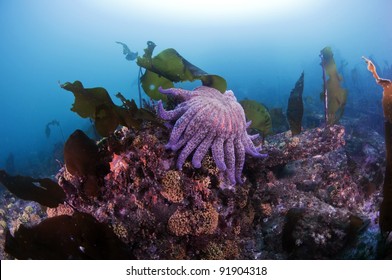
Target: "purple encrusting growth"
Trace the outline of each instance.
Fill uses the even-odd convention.
[[[159,101],[157,110],[158,114],[162,119],[175,122],[168,142],[166,148],[175,151],[182,149],[177,161],[177,168],[181,170],[182,166],[189,155],[193,152],[192,165],[196,168],[200,168],[202,160],[210,148],[212,153],[213,158],[218,168],[226,174],[231,183],[244,183],[241,177],[245,159],[245,153],[249,154],[255,157],[265,157],[265,154],[260,154],[261,147],[255,147],[252,141],[259,135],[248,135],[246,129],[249,125],[246,121],[244,110],[237,101],[232,91],[227,91],[223,94],[217,90],[209,87],[201,86],[192,91],[176,88],[165,89],[159,88],[161,93],[180,97],[183,101],[174,110],[168,111],[164,109],[161,101]]]

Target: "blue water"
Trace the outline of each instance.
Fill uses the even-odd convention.
[[[142,55],[148,39],[156,43],[155,55],[167,48],[174,48],[189,61],[209,73],[224,77],[239,99],[248,98],[258,100],[271,107],[286,107],[288,94],[304,69],[305,73],[304,96],[312,96],[322,112],[322,104],[319,100],[322,83],[319,53],[326,46],[332,46],[337,64],[341,69],[349,92],[348,105],[363,94],[368,98],[381,99],[381,89],[374,85],[374,81],[361,59],[361,55],[370,56],[381,66],[392,63],[392,20],[390,16],[392,0],[357,1],[325,0],[282,0],[266,1],[262,0],[222,1],[152,1],[148,0],[132,1],[111,1],[0,0],[0,168],[4,168],[6,159],[12,153],[15,158],[15,172],[28,175],[49,175],[45,174],[34,174],[34,167],[47,155],[52,155],[55,144],[64,141],[58,127],[52,127],[50,138],[45,136],[45,125],[53,119],[60,121],[65,138],[77,128],[87,129],[91,126],[89,120],[82,119],[70,110],[74,99],[72,94],[61,89],[57,82],[80,80],[87,87],[104,86],[113,97],[118,91],[128,98],[137,99],[137,78],[138,68],[135,62],[125,60],[121,48],[115,41],[125,42],[131,50]],[[350,76],[354,68],[358,69],[362,91],[357,91]]]

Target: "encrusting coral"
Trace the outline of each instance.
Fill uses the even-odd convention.
[[[223,94],[213,88],[203,86],[191,91],[177,88],[165,89],[160,89],[161,93],[175,96],[183,100],[173,111],[166,111],[163,107],[162,101],[158,103],[158,115],[163,119],[169,121],[176,121],[166,148],[176,151],[183,148],[178,158],[177,167],[180,171],[188,156],[194,151],[192,163],[195,168],[200,168],[202,160],[211,147],[212,155],[218,168],[225,173],[232,184],[239,183],[244,183],[241,177],[245,159],[245,153],[252,155],[254,157],[264,157],[267,155],[258,153],[262,147],[255,147],[252,141],[259,135],[248,135],[246,130],[247,126],[244,110],[237,101],[232,91],[227,91]]]
[[[161,192],[161,195],[170,201],[176,203],[181,202],[184,198],[184,194],[182,188],[182,184],[181,177],[179,173],[179,171],[171,170],[164,175],[164,176],[162,180],[162,184],[163,188]]]
[[[177,236],[189,235],[193,235],[198,236],[205,234],[213,234],[217,228],[218,224],[219,214],[216,210],[212,205],[206,205],[205,209],[199,210],[177,210],[170,218],[168,222],[168,227],[170,232]]]

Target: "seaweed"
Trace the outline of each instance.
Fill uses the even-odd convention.
[[[378,84],[383,87],[382,107],[383,107],[384,116],[387,121],[392,124],[392,81],[388,79],[384,79],[379,77],[376,70],[376,67],[373,62],[365,57],[361,57],[366,61],[368,69],[373,75],[377,83]]]
[[[169,48],[162,51],[157,55],[153,57],[153,52],[156,46],[154,42],[148,40],[143,56],[138,56],[136,62],[139,67],[139,82],[138,86],[140,103],[141,103],[140,90],[140,84],[147,95],[154,100],[161,100],[165,102],[167,101],[167,97],[158,91],[159,87],[166,88],[170,88],[174,87],[174,83],[180,82],[200,80],[204,86],[207,86],[215,88],[223,93],[226,91],[227,85],[226,80],[217,75],[211,75],[191,63],[184,58],[173,48]],[[132,59],[136,53],[131,52],[126,44],[121,42],[115,42],[123,46],[123,53],[126,54],[132,53]],[[142,68],[146,69],[143,74]]]
[[[74,176],[77,176],[83,178],[83,192],[89,196],[97,196],[99,193],[99,181],[98,179],[100,175],[105,176],[109,171],[109,167],[107,164],[101,168],[98,147],[93,140],[88,137],[82,130],[76,130],[67,140],[64,146],[64,159],[67,171]]]
[[[378,84],[383,87],[382,107],[384,112],[385,122],[385,133],[386,155],[386,166],[384,179],[383,192],[383,200],[380,207],[380,226],[381,230],[385,233],[390,233],[392,230],[392,81],[387,79],[380,78],[377,73],[376,68],[373,62],[365,57],[362,57],[367,64],[367,68],[372,74]]]
[[[272,122],[271,117],[268,110],[266,106],[254,100],[241,100],[240,103],[244,110],[247,119],[251,121],[250,128],[257,129],[262,135],[263,140],[266,136],[272,132]]]
[[[150,98],[154,100],[162,100],[163,102],[167,102],[167,95],[165,95],[159,92],[159,87],[166,88],[170,88],[174,87],[174,85],[172,81],[151,71],[147,70],[146,70],[142,76],[141,75],[140,81],[143,89]]]
[[[325,103],[325,117],[327,125],[332,125],[337,123],[343,115],[345,106],[347,99],[347,90],[343,89],[340,84],[342,80],[342,76],[338,73],[331,48],[330,47],[326,47],[320,51],[321,63],[323,73],[324,89],[321,96]],[[328,80],[326,80],[326,75],[328,75]]]
[[[130,61],[135,60],[137,58],[138,54],[138,52],[134,52],[130,51],[129,47],[124,43],[117,41],[116,42],[116,43],[122,45],[123,49],[123,54],[124,54],[126,59]]]
[[[43,260],[78,259],[134,259],[131,251],[126,249],[127,245],[121,241],[107,225],[99,222],[92,216],[85,213],[75,212],[72,216],[62,215],[46,219],[36,226],[28,227],[21,225],[17,231],[12,236],[8,229],[6,232],[5,251],[9,254],[18,259],[39,259]]]
[[[135,101],[126,99],[119,91],[115,96],[120,99],[123,104],[123,106],[118,110],[118,114],[124,119],[125,126],[129,128],[135,128],[139,129],[142,121],[149,121],[159,125],[162,123],[156,118],[156,116],[154,112],[145,108],[138,108]]]
[[[121,94],[117,94],[117,97],[122,96],[121,100],[124,106],[118,106],[114,104],[107,91],[103,87],[89,88],[84,88],[83,84],[79,81],[75,81],[74,83],[67,82],[59,85],[64,89],[73,93],[75,98],[75,101],[71,109],[73,111],[83,118],[90,118],[94,120],[97,132],[102,136],[108,136],[120,125],[139,130],[143,120],[147,120],[151,121],[155,119],[153,114],[149,111],[138,108],[133,100],[130,101],[124,98]]]
[[[57,126],[59,129],[60,130],[63,141],[64,141],[64,135],[62,129],[62,128],[59,121],[57,120],[52,120],[52,121],[46,124],[45,130],[45,134],[47,138],[49,138],[51,134],[51,131],[50,126]]]
[[[36,179],[31,177],[25,176],[13,176],[9,175],[6,171],[0,169],[0,181],[8,190],[19,198],[25,200],[30,200],[35,201],[39,203],[44,206],[52,208],[56,207],[60,204],[64,202],[66,196],[62,188],[55,182],[48,178]]]
[[[147,48],[144,49],[143,59],[144,58],[150,59],[152,58],[152,54],[156,46],[156,44],[155,43],[151,41],[147,41]]]
[[[280,106],[279,108],[271,108],[269,111],[271,117],[272,123],[272,127],[273,133],[278,133],[286,131],[288,128],[287,118],[283,112],[283,110]]]
[[[116,111],[117,107],[113,102],[108,93],[103,87],[91,88],[84,88],[82,83],[78,80],[73,83],[67,82],[61,85],[62,88],[73,93],[75,97],[75,102],[71,110],[75,112],[83,118],[92,118],[95,122],[97,132],[102,136],[107,136],[115,130],[121,121]]]
[[[304,110],[303,105],[302,95],[304,86],[304,73],[303,71],[300,77],[296,83],[294,89],[291,91],[290,96],[288,101],[287,116],[288,121],[292,135],[296,135],[300,133],[301,133],[303,113]]]
[[[153,57],[151,56],[156,45],[153,42],[149,41],[143,57],[137,57],[137,64],[141,67],[145,68],[146,70],[141,79],[142,86],[147,95],[148,95],[155,100],[165,100],[164,96],[157,91],[160,86],[163,88],[173,87],[173,83],[179,82],[200,80],[204,86],[207,86],[215,88],[223,93],[226,90],[227,86],[226,80],[217,75],[211,75],[191,63],[184,58],[173,48],[169,48],[162,51],[157,55]]]

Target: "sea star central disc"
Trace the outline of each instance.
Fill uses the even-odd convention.
[[[267,155],[258,153],[262,147],[255,147],[252,141],[259,135],[248,135],[246,130],[247,126],[244,110],[238,102],[232,91],[227,91],[223,94],[217,90],[209,87],[202,86],[191,91],[177,88],[163,89],[159,89],[161,93],[180,97],[183,101],[174,110],[168,111],[164,110],[161,100],[158,104],[158,114],[162,119],[175,122],[168,142],[166,148],[176,151],[182,149],[177,161],[177,168],[181,169],[188,156],[193,152],[192,165],[196,168],[200,168],[202,160],[210,148],[215,162],[220,171],[224,172],[231,183],[244,183],[241,177],[245,159],[245,153],[249,154],[255,157],[264,157]]]

